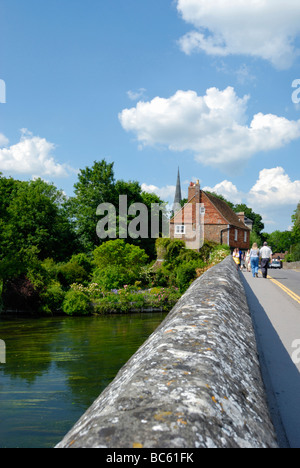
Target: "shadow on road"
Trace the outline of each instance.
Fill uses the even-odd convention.
[[[262,375],[265,385],[269,408],[278,439],[279,446],[282,448],[300,448],[300,373],[283,344],[278,334],[274,328],[267,314],[251,288],[242,274],[241,275],[242,281],[244,286],[256,336],[257,344]]]

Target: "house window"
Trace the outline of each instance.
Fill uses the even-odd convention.
[[[238,239],[238,231],[239,230],[235,229],[235,233],[234,240],[237,241]]]
[[[247,233],[248,232],[244,231],[244,241],[246,244],[247,240]]]
[[[175,234],[179,235],[181,234],[185,234],[185,226],[183,225],[176,225],[175,228]]]

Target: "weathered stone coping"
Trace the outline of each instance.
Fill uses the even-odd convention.
[[[228,257],[220,264],[210,269],[191,286],[157,329],[119,372],[114,380],[103,392],[56,448],[162,448],[243,447],[260,448],[277,447],[276,437],[267,406],[264,388],[261,377],[253,328],[243,286],[232,258]]]

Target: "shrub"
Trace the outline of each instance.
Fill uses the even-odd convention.
[[[185,242],[179,239],[172,239],[168,245],[167,244],[166,251],[165,260],[168,262],[172,262],[177,260],[181,252],[182,253],[183,252],[185,248]]]
[[[157,256],[157,258],[161,259],[165,259],[167,248],[169,245],[171,241],[171,239],[169,238],[158,238],[156,241],[155,245]]]
[[[137,246],[126,243],[121,239],[117,239],[115,240],[106,242],[94,250],[94,260],[97,267],[93,275],[93,281],[99,284],[104,289],[109,290],[119,288],[126,284],[133,284],[142,278],[144,270],[144,266],[148,259],[145,251]]]
[[[178,286],[181,293],[183,293],[187,290],[190,285],[196,278],[196,267],[197,269],[199,264],[195,261],[189,261],[191,262],[181,264],[177,269],[177,273],[176,282]]]
[[[54,282],[48,286],[45,291],[41,292],[41,301],[42,303],[41,308],[42,312],[47,313],[53,313],[62,310],[62,305],[65,297],[65,293],[62,289],[61,285],[57,282]]]
[[[80,253],[78,254],[74,254],[71,259],[69,263],[73,263],[77,264],[82,267],[85,271],[87,275],[90,275],[92,271],[93,267],[93,263],[91,257],[84,253]]]
[[[68,263],[60,265],[58,272],[57,277],[62,286],[67,287],[74,283],[81,283],[87,280],[88,276],[86,271],[85,270],[82,266],[75,262],[68,262]]]
[[[88,297],[85,293],[70,289],[66,294],[62,306],[64,313],[71,316],[84,315],[89,315],[92,310],[90,301]]]
[[[230,255],[230,249],[228,246],[224,246],[220,245],[220,246],[215,247],[213,251],[211,252],[209,260],[209,263],[214,265],[221,262],[222,261],[229,255]]]
[[[114,265],[109,265],[104,269],[99,268],[94,271],[93,277],[93,281],[99,285],[103,289],[107,291],[120,288],[125,284],[132,284],[140,278],[132,272],[127,270],[123,267],[118,266]]]

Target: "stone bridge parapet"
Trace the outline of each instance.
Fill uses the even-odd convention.
[[[122,368],[112,382],[103,392],[56,448],[250,448],[277,448],[275,431],[269,414],[264,387],[260,371],[254,331],[242,283],[232,258],[228,257],[221,263],[213,267],[195,281],[157,329]]]

